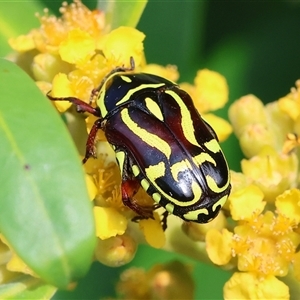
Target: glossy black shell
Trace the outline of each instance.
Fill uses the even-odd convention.
[[[105,103],[99,104],[102,116],[105,120],[104,129],[108,142],[114,146],[117,152],[123,151],[131,163],[132,171],[147,192],[153,199],[170,212],[185,220],[203,223],[207,222],[216,216],[224,203],[230,191],[230,181],[228,167],[224,156],[218,145],[216,135],[211,127],[202,119],[189,95],[172,82],[158,76],[140,73],[142,74],[117,74],[112,77],[109,84],[103,91],[102,99]]]

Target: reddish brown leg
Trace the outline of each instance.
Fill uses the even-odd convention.
[[[135,202],[133,198],[140,186],[139,182],[136,180],[125,180],[123,179],[121,187],[123,204],[128,207],[140,216],[134,218],[134,222],[135,221],[142,219],[153,218],[153,206],[141,206],[136,202]]]
[[[68,101],[75,105],[77,107],[77,111],[83,113],[87,112],[95,116],[100,118],[101,117],[100,112],[98,107],[96,108],[92,107],[91,105],[87,103],[82,100],[75,97],[54,97],[50,95],[51,91],[50,90],[47,94],[47,97],[52,101]]]
[[[125,155],[123,166],[122,175],[122,182],[121,186],[122,196],[122,200],[125,206],[129,207],[132,210],[140,216],[135,217],[134,220],[135,221],[146,218],[153,218],[153,206],[141,206],[136,202],[135,202],[133,198],[134,196],[137,192],[140,187],[140,183],[139,182],[133,175],[130,168],[129,158]]]
[[[88,138],[86,144],[86,149],[85,156],[82,161],[83,165],[91,156],[96,157],[95,148],[95,143],[96,137],[98,130],[102,128],[102,121],[101,119],[97,119],[94,123],[88,136]]]

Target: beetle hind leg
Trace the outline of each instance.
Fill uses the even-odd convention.
[[[124,205],[128,207],[138,215],[138,216],[133,219],[137,221],[141,219],[154,218],[153,215],[154,206],[142,206],[133,198],[138,191],[140,187],[140,183],[135,177],[132,172],[131,168],[132,162],[123,150],[116,150],[116,156],[121,172],[122,181],[121,185],[122,199]]]

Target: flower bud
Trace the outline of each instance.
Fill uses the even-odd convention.
[[[265,147],[259,154],[260,155],[255,156],[248,160],[244,159],[241,162],[241,166],[243,173],[251,179],[253,183],[259,187],[263,192],[265,196],[265,200],[273,203],[278,195],[282,193],[286,190],[290,188],[295,186],[297,178],[298,172],[298,160],[294,152],[289,155],[282,154],[278,154],[273,148],[269,147]]]
[[[195,288],[195,284],[191,275],[191,268],[178,261],[173,261],[169,263],[162,265],[156,265],[149,273],[149,282],[152,296],[151,299],[170,299],[168,300],[177,299],[194,299]]]
[[[274,146],[276,138],[268,129],[266,125],[262,123],[257,123],[255,124],[250,124],[244,127],[244,129],[239,138],[240,146],[245,156],[249,158],[254,156],[258,154],[263,148],[265,146]]]
[[[97,260],[105,265],[113,267],[118,267],[126,264],[130,262],[134,257],[136,252],[137,246],[136,241],[130,236],[126,234],[118,236],[109,238],[104,240],[98,239],[98,244],[95,251],[95,256]]]
[[[266,122],[266,117],[263,104],[260,99],[259,99],[253,95],[249,95],[242,97],[236,101],[230,106],[229,111],[229,118],[233,127],[234,132],[238,138],[239,138],[247,125],[252,124],[258,123],[265,124]]]
[[[37,55],[36,55],[33,60],[32,69],[34,76],[35,80],[40,81],[42,81],[51,82],[55,75],[60,72],[67,73],[71,70],[71,69],[70,65],[64,62],[57,56],[53,55],[49,53],[42,53]]]

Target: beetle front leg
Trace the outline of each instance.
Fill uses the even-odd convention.
[[[96,157],[96,153],[95,148],[96,137],[98,130],[102,129],[102,121],[101,119],[97,119],[94,123],[90,131],[86,144],[86,150],[85,155],[82,161],[83,165],[90,157]]]
[[[98,107],[96,108],[92,107],[91,105],[87,103],[82,100],[75,97],[54,97],[50,95],[51,91],[50,91],[45,95],[52,101],[67,101],[73,104],[77,107],[77,111],[83,113],[87,112],[97,117],[101,117],[100,115],[100,111]]]

